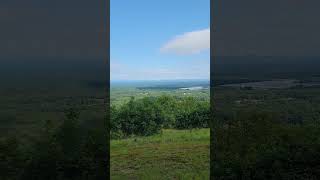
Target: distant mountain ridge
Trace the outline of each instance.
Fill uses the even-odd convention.
[[[213,71],[214,75],[224,75],[228,74],[235,75],[247,75],[251,74],[270,75],[305,75],[307,74],[320,75],[320,57],[314,57],[308,56],[304,57],[300,56],[299,57],[281,56],[217,56],[212,60],[213,64]]]
[[[135,87],[141,89],[176,89],[189,87],[198,86],[208,87],[210,85],[210,81],[208,80],[194,80],[196,79],[190,80],[183,79],[179,80],[150,80],[142,81],[144,80],[134,81],[126,80],[128,81],[112,81],[111,83],[111,87],[128,86]]]

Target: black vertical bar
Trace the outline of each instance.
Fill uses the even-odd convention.
[[[214,13],[214,0],[210,0],[210,109],[211,117],[209,125],[210,125],[210,179],[214,179],[213,176],[214,176],[212,173],[214,162],[214,154],[215,156],[214,149],[214,144],[216,144],[216,139],[214,135],[214,123],[215,125],[214,118],[214,75],[213,77],[214,62],[213,64],[215,57],[214,40],[214,33],[215,29],[214,22],[215,24]]]
[[[107,179],[110,179],[110,0],[106,0],[106,15],[105,13],[106,19],[106,34],[105,32],[106,38],[106,62],[106,70],[107,68],[106,77],[107,82],[106,91],[106,120],[107,146],[108,150],[107,151],[107,170],[108,174],[107,175]]]
[[[103,63],[105,67],[105,73],[104,82],[106,86],[105,87],[105,99],[104,103],[105,115],[104,124],[103,122],[104,130],[104,136],[106,139],[106,147],[105,158],[103,158],[103,162],[101,163],[105,163],[105,167],[106,175],[105,179],[110,179],[110,128],[109,130],[110,124],[110,0],[101,0],[101,20],[101,28],[99,42],[100,40],[100,45],[103,57]]]

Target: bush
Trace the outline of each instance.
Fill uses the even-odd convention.
[[[120,138],[133,135],[144,136],[152,135],[160,132],[162,128],[170,128],[187,129],[208,127],[208,122],[210,115],[210,107],[208,102],[189,97],[187,98],[178,98],[170,96],[162,96],[158,97],[148,97],[141,99],[136,99],[132,98],[129,102],[118,107],[111,106],[111,138]]]
[[[320,140],[319,142],[320,129],[318,125],[303,125],[289,124],[279,121],[278,115],[271,112],[265,112],[255,109],[239,111],[232,120],[218,125],[213,130],[213,134],[216,138],[212,151],[215,155],[213,160],[212,173],[217,179],[259,179],[263,180],[270,179],[318,179],[320,176],[319,166],[320,168]]]
[[[163,119],[161,116],[160,106],[156,103],[155,99],[151,98],[144,98],[139,100],[135,100],[132,98],[128,103],[124,105],[120,108],[118,113],[115,117],[119,118],[115,121],[120,123],[119,125],[122,133],[126,136],[133,135],[145,136],[146,135],[151,135],[159,132],[163,123]],[[118,126],[117,124],[113,126]]]
[[[83,126],[80,126],[78,121],[79,113],[73,109],[69,109],[66,113],[66,118],[58,128],[54,129],[50,126],[50,123],[46,123],[41,135],[32,142],[29,142],[31,149],[25,148],[19,140],[15,138],[6,138],[0,139],[0,166],[1,168],[0,179],[6,180],[23,179],[29,179],[40,180],[44,179],[53,180],[61,180],[65,179],[72,180],[80,179],[93,180],[106,179],[108,174],[108,168],[107,156],[108,151],[107,142],[108,139],[105,127],[96,127],[94,130],[90,129],[83,129]]]

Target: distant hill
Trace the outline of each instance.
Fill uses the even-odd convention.
[[[212,60],[214,67],[213,72],[218,75],[223,74],[262,74],[266,75],[277,74],[315,74],[320,75],[320,57],[284,57],[262,56],[219,56]]]
[[[24,87],[22,88],[30,87],[38,87],[42,88],[53,87],[59,89],[63,86],[78,85],[76,86],[98,88],[103,87],[104,83],[106,86],[106,77],[107,69],[105,65],[103,60],[95,59],[50,59],[46,58],[42,59],[36,58],[38,59],[8,60],[4,60],[0,62],[0,83],[5,87]]]
[[[166,90],[184,88],[192,87],[196,86],[200,86],[205,87],[203,88],[209,87],[210,83],[209,80],[196,80],[192,79],[194,80],[160,80],[134,81],[115,81],[111,82],[111,86],[114,87],[123,87],[125,86],[130,87],[134,87],[141,90],[146,89],[159,89]]]
[[[220,56],[211,61],[215,64],[213,64],[213,79],[216,83],[221,84],[223,80],[223,82],[231,81],[229,83],[251,82],[254,81],[268,80],[277,78],[292,79],[304,79],[312,77],[320,77],[320,57],[284,57],[262,56]]]

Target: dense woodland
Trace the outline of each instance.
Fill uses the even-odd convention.
[[[106,139],[108,138],[104,128],[97,128],[100,127],[104,127],[102,122],[97,122],[98,126],[93,126],[96,128],[86,128],[78,122],[79,112],[74,109],[68,109],[65,113],[65,117],[62,123],[57,127],[53,126],[53,122],[47,121],[43,127],[41,133],[34,141],[23,144],[19,138],[14,136],[1,138],[0,141],[0,157],[1,161],[0,165],[1,173],[1,179],[7,180],[18,179],[53,179],[103,179],[107,177],[108,170],[106,157],[107,147]]]
[[[61,123],[50,121],[45,121],[39,133],[32,141],[23,141],[21,137],[11,135],[5,136],[0,139],[0,157],[1,161],[0,168],[4,172],[1,172],[1,179],[89,179],[99,179],[104,178],[108,175],[107,150],[107,134],[106,123],[97,118],[86,121],[80,121],[80,110],[75,108],[69,108],[65,112]],[[209,101],[190,97],[158,96],[160,97],[148,97],[137,99],[132,97],[130,101],[119,106],[112,106],[110,123],[111,127],[110,133],[112,138],[116,139],[134,136],[148,136],[161,133],[163,129],[173,128],[176,129],[188,129],[208,127],[209,111]]]
[[[180,129],[207,128],[210,116],[210,107],[208,99],[207,100],[203,100],[191,97],[176,97],[164,95],[157,97],[147,97],[140,99],[135,99],[132,97],[130,101],[119,106],[111,106],[111,138],[123,138],[131,136],[145,136],[160,133],[162,129],[170,129],[168,128]]]
[[[212,145],[211,152],[212,157],[211,164],[211,173],[217,179],[259,179],[263,180],[272,179],[319,179],[320,175],[320,138],[320,110],[319,87],[294,87],[287,89],[271,89],[265,90],[248,88],[244,89],[215,87],[214,96],[215,101],[214,108],[214,120],[211,126],[211,141]]]
[[[247,88],[241,89],[234,88],[216,87],[214,93],[214,116],[210,116],[210,106],[208,98],[204,98],[203,92],[195,92],[196,96],[174,96],[170,95],[139,97],[133,97],[126,101],[111,106],[110,133],[112,139],[123,139],[140,136],[149,136],[163,133],[163,129],[180,129],[211,128],[211,175],[219,179],[320,179],[320,124],[320,100],[319,87],[294,87],[287,89],[271,89],[267,90]],[[106,154],[108,134],[105,128],[105,122],[98,118],[88,119],[84,122],[80,117],[84,112],[78,108],[66,108],[63,119],[58,123],[48,120],[37,130],[39,134],[27,143],[20,135],[1,136],[0,141],[0,179],[99,179],[106,177],[109,169]],[[91,104],[83,103],[87,106]]]

